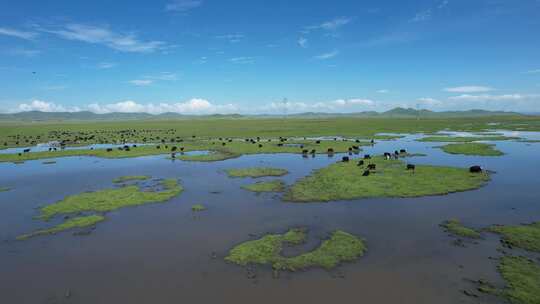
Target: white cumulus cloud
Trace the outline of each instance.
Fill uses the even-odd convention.
[[[472,86],[465,86],[453,87],[445,88],[444,91],[454,93],[479,93],[493,91],[494,89],[490,87],[484,86],[470,85]]]
[[[32,40],[38,36],[38,34],[34,32],[23,31],[9,28],[1,27],[0,28],[0,35],[9,36],[22,39],[28,40]]]
[[[38,111],[45,112],[76,112],[82,110],[78,107],[67,107],[50,102],[35,99],[29,103],[25,103],[19,104],[17,108],[14,112]]]

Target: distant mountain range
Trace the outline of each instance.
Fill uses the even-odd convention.
[[[203,115],[187,115],[175,113],[165,113],[156,115],[145,113],[117,113],[97,114],[89,111],[73,112],[50,112],[30,111],[26,112],[4,114],[0,114],[0,121],[111,121],[134,120],[156,120],[179,119],[223,118],[260,118],[283,117],[283,115],[272,115],[268,114],[256,115],[225,114]],[[524,114],[513,112],[479,110],[435,112],[428,110],[418,110],[410,108],[398,108],[383,112],[370,111],[351,113],[328,113],[310,112],[286,115],[290,118],[314,118],[347,117],[382,118],[448,118],[471,117],[496,116],[520,116]]]

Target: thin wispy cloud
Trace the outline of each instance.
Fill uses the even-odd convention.
[[[334,51],[318,55],[313,58],[320,60],[325,60],[330,59],[336,57],[339,53],[339,51],[338,50],[334,50]]]
[[[382,47],[392,45],[408,43],[413,42],[420,39],[418,33],[410,32],[390,32],[392,33],[385,34],[381,36],[375,37],[363,42],[360,42],[358,45],[361,47]]]
[[[352,19],[348,17],[340,17],[335,19],[321,23],[321,24],[304,27],[307,32],[315,30],[319,30],[334,31],[348,24],[352,21]]]
[[[154,81],[149,79],[135,79],[127,82],[129,83],[136,86],[147,86],[151,85]]]
[[[540,69],[536,69],[534,70],[530,70],[523,73],[525,74],[540,74]]]
[[[389,93],[389,90],[387,89],[381,89],[377,91],[377,93],[384,94]]]
[[[16,29],[0,27],[0,35],[8,36],[22,39],[27,40],[31,40],[35,39],[38,35],[38,33],[26,31],[16,30]]]
[[[308,39],[304,38],[305,37],[300,37],[297,41],[297,43],[300,47],[305,48],[307,48],[308,44]]]
[[[168,72],[162,72],[160,73],[146,76],[143,78],[152,80],[169,81],[174,81],[178,80],[178,76],[176,73]]]
[[[438,5],[438,9],[442,9],[448,6],[449,2],[449,0],[444,0]]]
[[[99,69],[109,69],[117,66],[117,64],[112,62],[102,62],[97,65],[98,70]]]
[[[432,10],[430,9],[426,9],[428,10],[421,11],[416,14],[410,21],[411,22],[421,22],[429,20],[432,18]]]
[[[443,89],[443,91],[447,92],[456,93],[479,93],[493,91],[494,89],[490,87],[484,86],[470,85],[472,86],[466,86],[452,87]]]
[[[437,99],[429,97],[422,97],[417,100],[418,102],[419,103],[425,106],[438,106],[443,104],[443,102]]]
[[[512,94],[494,95],[486,94],[476,95],[464,94],[462,95],[449,97],[450,100],[457,101],[477,102],[494,101],[519,101],[529,99],[533,99],[540,98],[540,95],[536,94]]]
[[[229,62],[236,64],[251,64],[255,63],[255,58],[253,57],[235,57],[229,59]]]
[[[41,54],[41,52],[40,50],[21,48],[15,48],[10,50],[9,49],[9,54],[17,56],[32,57],[33,57],[37,56]]]
[[[79,41],[94,44],[103,45],[115,50],[123,52],[150,53],[166,48],[166,43],[159,41],[146,41],[139,39],[134,33],[126,33],[128,34],[114,32],[107,27],[94,26],[81,24],[68,24],[60,29],[53,30],[47,29],[42,29],[42,31],[56,35],[61,38],[74,41]]]
[[[226,35],[222,35],[216,36],[216,38],[226,40],[230,42],[231,43],[236,43],[241,41],[246,37],[242,34],[224,34]]]
[[[190,10],[194,9],[202,5],[204,1],[200,0],[176,0],[166,4],[165,9],[167,11],[182,12],[186,12]]]

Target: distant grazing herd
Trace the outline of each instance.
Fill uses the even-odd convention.
[[[97,136],[82,132],[76,133],[76,136],[69,132],[51,131],[49,137],[55,137],[59,139],[63,136],[74,136],[73,140],[61,140],[56,143],[54,147],[49,147],[48,151],[57,151],[57,147],[61,149],[65,149],[66,145],[80,142],[81,141],[93,141]],[[156,136],[149,139],[153,141],[158,140],[163,144],[163,150],[169,150],[173,159],[176,158],[176,153],[183,153],[186,148],[174,146],[170,147],[164,143],[169,142],[174,143],[176,142],[181,143],[185,140],[179,137],[166,139]],[[126,144],[126,138],[131,136],[140,135],[138,130],[124,130],[119,132],[120,138],[124,141],[124,145],[116,148],[121,151],[131,151],[132,148],[138,148],[135,144],[130,146]],[[41,136],[36,136],[34,140],[32,136],[10,135],[12,139],[16,140],[15,144],[19,146],[21,138],[26,143],[37,144],[37,140],[40,140]],[[401,156],[408,156],[407,151],[403,149],[393,151],[393,153],[385,152],[383,156],[385,160],[397,159]],[[349,156],[342,157],[342,162],[347,163],[351,160],[350,155],[359,153],[360,149],[360,145],[353,145],[348,148]],[[305,149],[303,144],[297,144],[300,148],[303,157],[310,155],[314,157],[317,153],[316,149]],[[368,176],[376,170],[376,164],[368,163],[363,173],[362,176]],[[263,148],[260,137],[244,139],[246,143],[257,144],[258,148]],[[366,165],[365,161],[372,159],[371,155],[365,154],[362,160],[358,161],[357,166],[362,168]],[[469,173],[482,173],[483,170],[481,166],[476,165],[469,168]],[[225,138],[219,137],[222,147],[233,142],[233,138]],[[282,148],[289,139],[280,136],[277,146]],[[416,166],[412,164],[407,164],[405,170],[415,172]],[[329,156],[333,156],[336,151],[332,148],[327,148],[326,152]],[[25,148],[22,153],[27,153],[31,152],[31,148]],[[166,130],[166,134],[173,134],[174,129]],[[105,152],[113,152],[114,148],[107,148]],[[162,149],[162,145],[155,145],[156,150]],[[106,143],[105,139],[100,137],[100,143]],[[156,132],[152,130],[142,130],[141,132]],[[315,140],[315,144],[321,144],[321,140]],[[147,137],[143,137],[142,141],[147,143]],[[375,142],[373,139],[369,142],[373,145]],[[356,143],[360,143],[360,140],[355,140]],[[196,139],[195,134],[191,138]],[[4,146],[9,145],[5,141]],[[339,138],[334,138],[335,142]],[[268,138],[268,142],[273,141]],[[21,156],[22,152],[17,154]],[[347,141],[345,138],[341,140]],[[164,130],[157,130],[162,132]]]

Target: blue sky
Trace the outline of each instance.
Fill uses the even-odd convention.
[[[397,106],[426,108],[434,110],[463,110],[477,108],[496,110],[540,111],[540,0],[332,1],[192,0],[136,1],[2,1],[0,15],[0,112],[12,112],[34,110],[48,111],[141,112],[159,113],[174,112],[193,114],[228,113],[338,112],[383,111]]]

